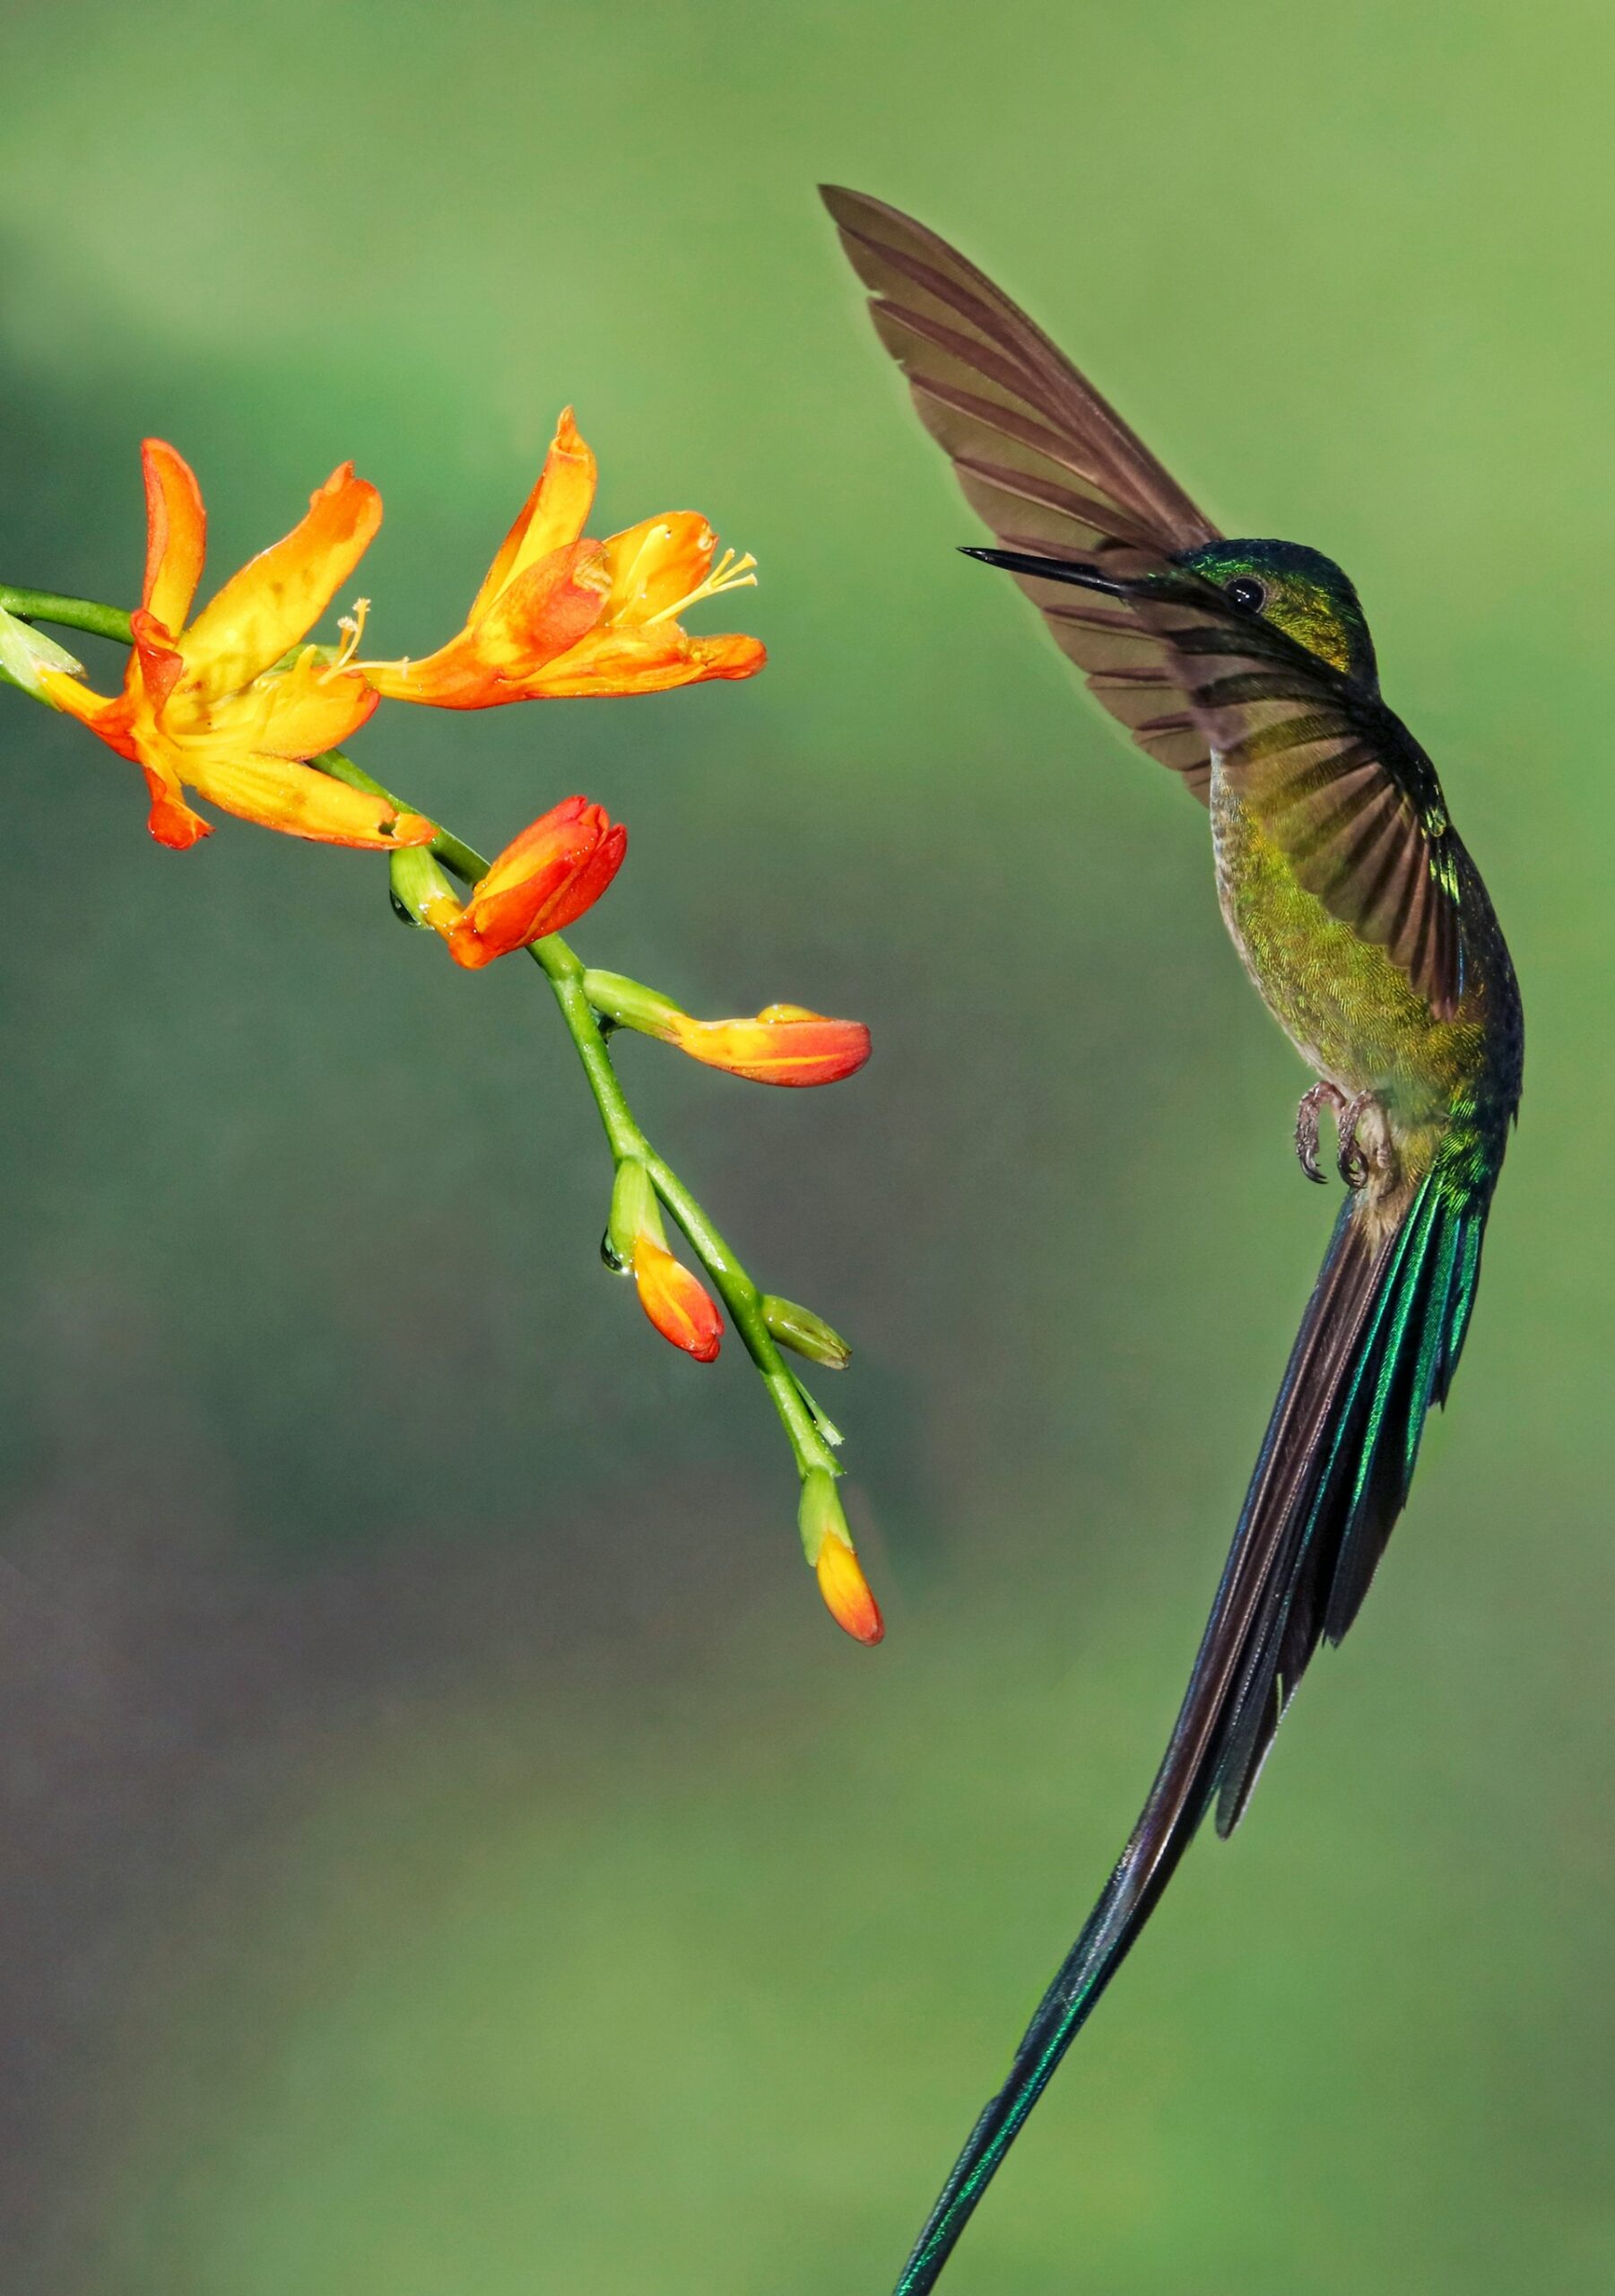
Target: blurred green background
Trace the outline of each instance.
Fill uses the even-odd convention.
[[[1298,535],[1338,554],[1364,591],[1391,697],[1431,747],[1513,941],[1532,1023],[1527,1092],[1463,1378],[1359,1633],[1311,1679],[1237,1844],[1203,1844],[984,2208],[947,2282],[961,2296],[1598,2292],[1615,2283],[1610,1195],[1615,364],[1609,351],[1615,21],[1593,4],[1357,5],[689,0],[580,12],[524,1],[143,10],[67,2],[7,12],[1,180],[5,578],[128,600],[139,577],[139,436],[179,443],[209,493],[215,578],[286,526],[343,456],[383,487],[388,523],[364,570],[382,650],[423,652],[456,622],[569,399],[603,465],[600,530],[690,504],[762,561],[765,587],[699,624],[759,631],[774,658],[752,685],[465,718],[385,711],[357,754],[485,845],[578,787],[632,824],[630,865],[578,945],[716,1013],[787,997],[872,1022],[877,1060],[836,1092],[769,1095],[630,1041],[621,1065],[645,1120],[764,1279],[819,1306],[858,1347],[835,1393],[888,1643],[856,1650],[823,1619],[794,1543],[789,1458],[737,1347],[705,1373],[659,1344],[595,1259],[609,1174],[572,1054],[527,967],[464,977],[389,921],[378,865],[228,825],[188,858],[148,842],[137,777],[68,724],[6,696],[0,1704],[0,2280],[24,2296],[878,2296],[1133,1819],[1168,1724],[1331,1209],[1298,1180],[1287,1137],[1303,1074],[1247,989],[1216,917],[1203,816],[1098,716],[1010,588],[951,553],[975,529],[873,340],[812,187],[829,176],[915,208],[1019,291],[1232,530]]]

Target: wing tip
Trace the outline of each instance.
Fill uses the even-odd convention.
[[[914,225],[914,220],[889,204],[847,186],[821,181],[816,187],[822,204],[838,228],[843,230],[855,230],[877,218],[886,218],[901,224]]]

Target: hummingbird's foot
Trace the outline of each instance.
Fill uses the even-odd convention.
[[[1365,1187],[1374,1172],[1385,1173],[1391,1170],[1394,1154],[1389,1126],[1374,1092],[1365,1091],[1354,1096],[1338,1117],[1339,1135],[1338,1167],[1342,1179],[1350,1189],[1359,1190]]]
[[[1295,1150],[1306,1177],[1319,1185],[1324,1184],[1324,1176],[1318,1161],[1320,1109],[1326,1105],[1331,1108],[1344,1141],[1349,1104],[1347,1094],[1332,1082],[1319,1081],[1302,1096],[1298,1108],[1295,1133]]]

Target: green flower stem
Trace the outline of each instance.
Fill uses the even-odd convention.
[[[729,1311],[785,1426],[800,1478],[819,1468],[838,1474],[839,1467],[796,1378],[786,1366],[765,1318],[763,1295],[691,1192],[653,1147],[632,1113],[611,1057],[606,1038],[585,990],[583,961],[560,935],[550,935],[531,945],[530,953],[547,978],[584,1071],[615,1161],[632,1156],[643,1161],[657,1194],[673,1214]],[[0,608],[23,620],[42,621],[129,644],[132,639],[129,613],[93,601],[0,585]],[[351,787],[378,797],[400,811],[419,811],[337,751],[311,759],[313,766]],[[439,826],[430,849],[446,870],[470,885],[485,874],[490,865],[473,848]]]
[[[723,1300],[776,1405],[792,1446],[800,1476],[816,1467],[840,1471],[765,1320],[762,1294],[692,1193],[651,1144],[633,1115],[584,983],[586,968],[561,935],[551,935],[532,944],[529,952],[547,978],[596,1104],[614,1160],[635,1157],[645,1164],[660,1200],[669,1208]],[[420,811],[339,752],[333,751],[309,761],[317,769],[403,811]],[[470,885],[486,873],[490,863],[473,848],[440,828],[429,848],[446,869]]]
[[[0,608],[24,621],[44,621],[129,645],[133,642],[130,613],[104,604],[54,593],[0,585]]]

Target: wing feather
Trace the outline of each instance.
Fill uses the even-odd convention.
[[[1025,313],[951,245],[899,210],[859,194],[827,186],[822,194],[855,269],[872,294],[872,316],[879,336],[907,378],[920,418],[950,456],[964,495],[1003,546],[1087,561],[1120,550],[1168,559],[1218,538],[1216,529],[1110,406]],[[1207,744],[1179,684],[1171,654],[1125,604],[1100,612],[1075,609],[1068,587],[1017,575],[1020,587],[1043,613],[1060,648],[1087,677],[1096,696],[1142,745],[1204,799],[1210,774]]]
[[[1171,647],[1192,718],[1235,789],[1288,856],[1298,882],[1337,918],[1387,952],[1439,1017],[1451,1017],[1463,993],[1463,960],[1446,808],[1434,769],[1406,729],[1383,703],[1263,619],[1240,613],[1217,587],[1157,561],[1133,570],[1135,613]]]

